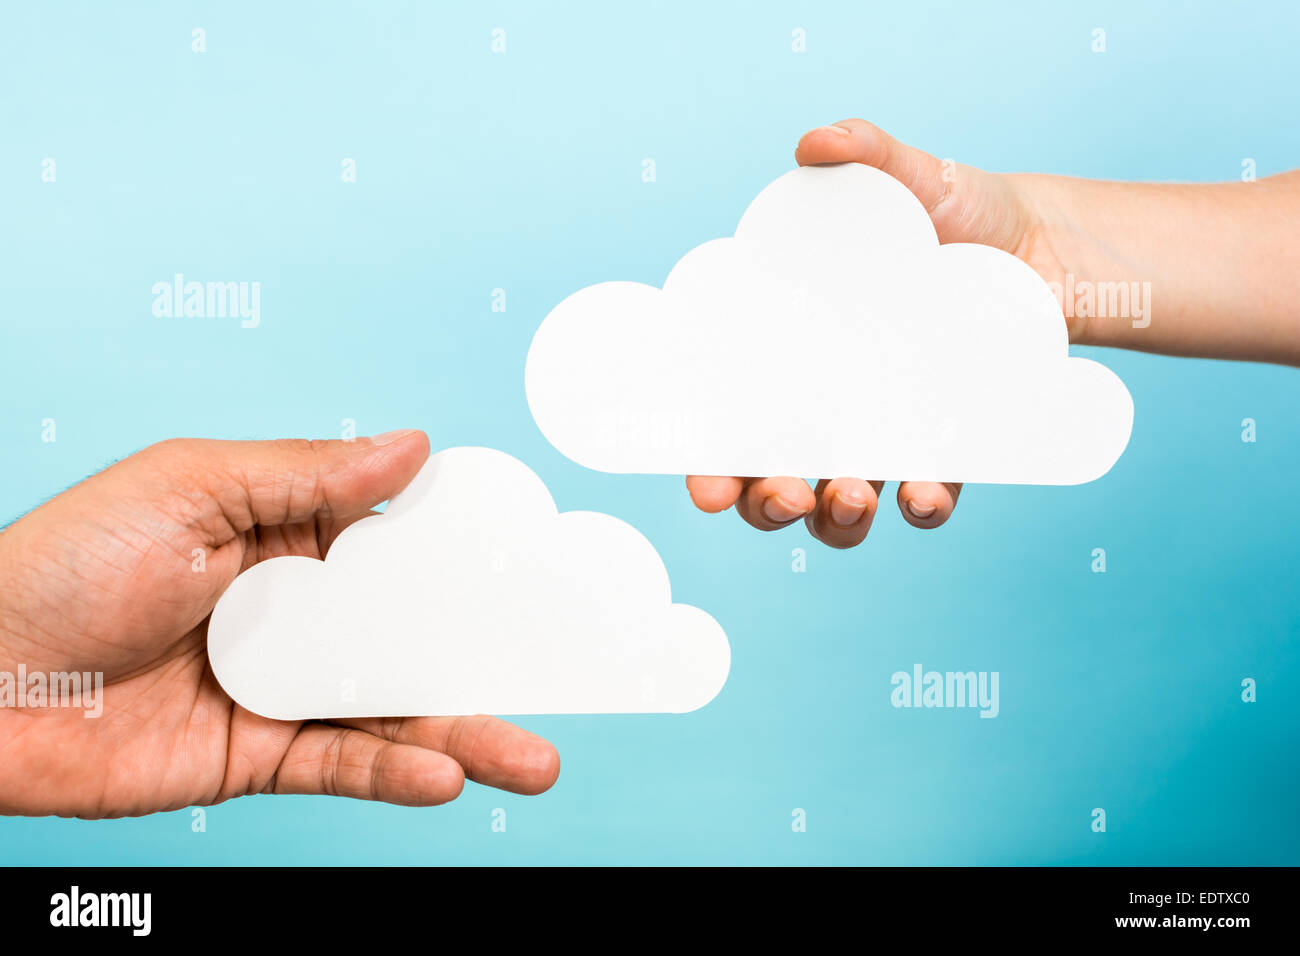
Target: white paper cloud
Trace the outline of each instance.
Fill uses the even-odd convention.
[[[342,533],[324,561],[286,556],[261,562],[238,576],[212,613],[207,643],[214,674],[233,699],[256,713],[279,719],[411,715],[686,712],[708,703],[724,685],[730,665],[729,644],[718,622],[697,607],[672,603],[668,575],[656,550],[636,529],[609,515],[592,512],[559,512],[542,480],[520,461],[493,449],[465,447],[437,452],[381,515],[364,519]]]
[[[589,468],[620,473],[804,476],[1072,485],[1101,477],[1119,458],[1132,430],[1133,402],[1120,379],[1098,362],[1068,356],[1067,332],[1054,293],[1031,268],[1005,252],[974,244],[940,244],[924,208],[906,188],[883,172],[858,164],[792,170],[765,188],[748,208],[733,237],[705,242],[679,260],[661,289],[633,282],[607,282],[584,288],[562,301],[542,322],[528,354],[525,391],[541,432],[565,455]]]

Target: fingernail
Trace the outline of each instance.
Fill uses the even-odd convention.
[[[401,439],[417,431],[416,429],[400,429],[379,434],[370,438],[370,442],[376,446],[385,445]]]
[[[829,512],[833,522],[838,526],[847,527],[854,525],[861,518],[865,511],[866,499],[859,491],[842,490],[832,495]]]
[[[852,131],[850,129],[837,125],[829,125],[820,128],[828,130],[841,135],[847,136],[852,135]]]
[[[929,517],[936,511],[936,505],[921,505],[914,501],[907,501],[907,507],[910,513],[915,517],[919,519],[925,519]]]
[[[792,520],[804,514],[804,510],[784,500],[778,495],[771,495],[763,501],[762,512],[767,519],[776,523],[784,523]]]

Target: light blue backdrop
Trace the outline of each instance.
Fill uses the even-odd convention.
[[[538,799],[470,787],[449,807],[413,810],[322,798],[250,797],[209,810],[206,833],[192,833],[188,811],[120,822],[0,819],[0,861],[18,863],[972,863],[1300,863],[1297,550],[1298,375],[1286,369],[1098,352],[1128,383],[1138,410],[1130,449],[1107,478],[1080,488],[969,487],[948,527],[920,534],[886,507],[865,547],[840,554],[810,541],[801,528],[761,536],[734,517],[695,513],[678,478],[600,476],[565,460],[539,436],[523,400],[522,366],[531,335],[550,307],[579,286],[614,277],[658,284],[687,248],[731,232],[748,199],[792,164],[793,144],[805,129],[857,114],[932,152],[989,168],[1137,179],[1232,180],[1251,157],[1263,176],[1300,163],[1294,55],[1300,12],[1292,3],[894,4],[432,4],[6,4],[0,31],[0,309],[3,313],[0,508],[5,521],[112,460],[164,437],[337,436],[344,417],[364,432],[422,426],[437,446],[486,443],[520,456],[546,479],[561,507],[606,510],[643,529],[667,561],[677,600],[706,607],[729,631],[734,659],[730,682],[712,706],[689,716],[524,719],[559,746],[565,767],[557,787]],[[889,676],[913,666],[1001,672],[1001,714],[891,708]],[[180,271],[193,279],[261,281],[261,327],[241,330],[237,319],[155,319],[150,287]],[[1242,678],[1258,680],[1258,703],[1240,701]],[[1258,443],[1241,442],[1242,418],[1258,421]],[[792,548],[808,548],[806,573],[791,572]],[[1091,832],[1092,808],[1107,809],[1108,832]],[[42,419],[57,420],[57,443],[40,442]],[[1108,52],[1090,52],[1093,28],[1106,29]],[[492,289],[507,289],[507,312],[490,311]],[[356,159],[357,183],[341,183],[342,159]],[[1089,570],[1095,547],[1107,549],[1107,573]],[[192,28],[206,29],[207,53],[192,53]],[[506,53],[490,52],[492,29],[506,30]],[[657,182],[641,182],[642,159],[656,160]],[[489,828],[496,807],[508,810],[506,833]],[[806,810],[807,833],[792,832],[793,808]],[[791,51],[793,29],[806,30],[807,53]],[[43,159],[56,160],[57,182],[41,182]]]

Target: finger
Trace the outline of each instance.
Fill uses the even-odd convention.
[[[940,203],[948,192],[949,183],[945,182],[943,162],[930,154],[900,142],[871,123],[858,119],[850,119],[828,126],[815,129],[804,135],[796,149],[796,161],[801,165],[847,162],[857,162],[880,169],[905,185],[923,204],[929,212]]]
[[[820,541],[834,548],[851,548],[861,543],[866,537],[878,508],[878,495],[884,483],[880,481],[869,481],[853,478],[841,478],[832,480],[822,479],[816,487],[817,505],[805,520],[809,532]]]
[[[812,490],[805,480],[789,477],[749,479],[740,497],[737,509],[744,520],[759,530],[770,531],[788,526],[813,510],[817,501]]]
[[[716,513],[724,511],[734,505],[739,498],[744,487],[743,478],[732,477],[689,476],[686,479],[687,490],[696,507],[707,513]]]
[[[145,451],[172,486],[199,488],[213,504],[212,510],[201,504],[193,519],[218,547],[224,540],[253,526],[291,524],[312,519],[323,521],[362,513],[396,494],[411,480],[429,456],[429,443],[422,431],[409,430],[350,441],[333,440],[223,441],[184,439],[163,442]]]
[[[1024,238],[1028,214],[1007,179],[966,165],[940,159],[924,151],[900,142],[870,123],[856,118],[813,130],[805,135],[796,148],[796,158],[800,165],[857,162],[880,169],[901,182],[916,196],[929,214],[940,242],[969,242],[985,244],[1015,253]]]
[[[560,772],[560,758],[554,746],[544,739],[523,729],[493,717],[477,715],[469,717],[364,718],[334,721],[338,724],[358,728],[383,739],[440,752],[455,760],[462,767],[466,777],[481,784],[531,796],[544,792],[554,784]]]
[[[946,522],[953,512],[962,487],[961,483],[944,483],[909,481],[900,484],[897,494],[899,507],[905,519],[915,527],[926,529],[935,528]]]
[[[340,796],[411,806],[429,806],[445,803],[456,798],[463,788],[464,776],[460,765],[448,755],[421,747],[387,741],[359,730],[310,722],[303,726],[289,747],[275,775],[271,792],[279,794],[310,794]]]

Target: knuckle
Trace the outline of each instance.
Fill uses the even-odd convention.
[[[320,778],[319,785],[321,794],[334,796],[338,795],[338,786],[344,745],[348,734],[347,729],[339,728],[331,736],[325,747],[320,764]]]
[[[188,460],[197,454],[205,443],[203,440],[190,438],[170,438],[151,444],[136,454],[147,460],[163,462],[171,462]]]
[[[313,440],[298,438],[280,438],[276,439],[272,439],[270,443],[275,450],[286,452],[300,454],[308,453],[312,450]]]

